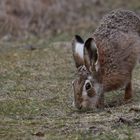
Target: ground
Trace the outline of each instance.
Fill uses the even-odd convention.
[[[14,140],[19,139],[27,140],[31,139],[44,140],[62,139],[79,140],[91,139],[98,140],[140,140],[140,102],[139,104],[140,96],[140,66],[138,65],[134,71],[133,82],[133,86],[135,94],[133,102],[127,103],[128,104],[120,103],[124,95],[122,90],[106,94],[105,102],[107,107],[103,110],[89,111],[81,112],[72,107],[73,95],[71,82],[76,77],[75,68],[72,56],[70,40],[63,40],[59,35],[59,38],[54,38],[49,40],[33,38],[22,41],[1,40],[0,43],[0,139]]]

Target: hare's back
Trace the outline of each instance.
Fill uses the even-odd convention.
[[[103,37],[108,37],[112,34],[117,30],[117,31],[121,31],[127,33],[132,32],[140,34],[140,19],[134,12],[126,10],[122,10],[118,9],[119,10],[115,10],[105,16],[101,21],[99,26],[96,30],[94,34],[96,34],[96,36],[100,36],[100,38]]]

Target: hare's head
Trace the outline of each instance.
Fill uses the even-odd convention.
[[[98,54],[98,50],[95,42],[93,38],[90,38],[88,39],[84,42],[82,38],[80,36],[76,35],[74,40],[72,44],[73,48],[73,55],[75,63],[77,70],[77,76],[73,82],[74,98],[74,105],[79,109],[92,109],[100,107],[102,105],[101,101],[102,102],[101,98],[103,98],[102,91],[102,85],[100,82],[100,75],[99,73],[100,65],[98,61],[99,57]]]

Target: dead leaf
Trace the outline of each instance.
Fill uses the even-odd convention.
[[[135,106],[131,108],[128,110],[131,111],[140,112],[140,106]]]
[[[132,120],[130,120],[126,118],[120,117],[118,121],[119,122],[129,125],[132,124]]]
[[[38,132],[31,134],[39,137],[44,137],[45,133],[44,135],[44,132]]]

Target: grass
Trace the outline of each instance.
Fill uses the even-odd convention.
[[[122,91],[113,92],[106,95],[106,103],[110,104],[114,101],[113,107],[109,107],[102,111],[90,112],[80,112],[72,107],[73,94],[72,91],[71,83],[75,76],[75,69],[72,57],[71,46],[69,42],[64,39],[63,42],[63,36],[59,36],[59,38],[52,39],[51,42],[44,39],[37,39],[37,38],[25,41],[13,41],[9,42],[3,41],[0,42],[0,139],[24,139],[22,140],[35,139],[48,140],[58,139],[91,140],[89,139],[100,140],[138,140],[140,135],[139,133],[140,129],[140,111],[132,110],[132,106],[139,107],[140,93],[139,82],[140,75],[139,73],[140,67],[139,65],[134,72],[134,88],[136,93],[134,101],[131,103],[119,105],[117,101],[123,98]],[[29,45],[32,45],[37,49],[31,50]]]

